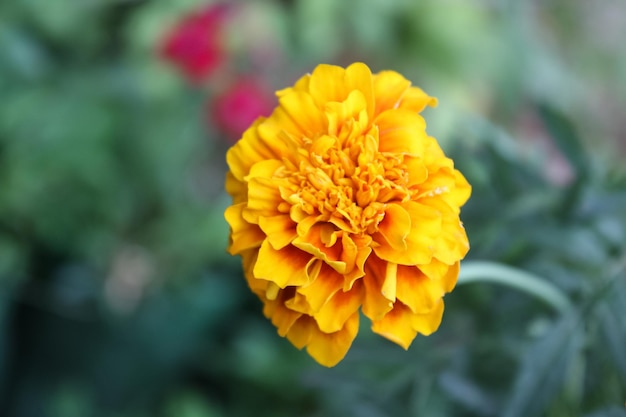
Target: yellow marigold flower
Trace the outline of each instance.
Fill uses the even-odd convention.
[[[231,228],[229,253],[241,255],[246,279],[251,289],[264,303],[264,313],[284,336],[299,349],[306,347],[309,354],[322,365],[334,366],[345,356],[358,332],[360,310],[373,322],[372,330],[407,349],[418,333],[428,335],[439,327],[444,307],[442,297],[455,286],[461,260],[469,249],[467,237],[459,218],[460,208],[470,196],[470,185],[444,154],[435,139],[426,133],[424,120],[419,113],[427,106],[435,106],[437,102],[396,72],[384,71],[373,75],[367,65],[356,63],[345,68],[323,64],[297,81],[294,86],[277,92],[279,105],[268,118],[259,118],[226,154],[230,171],[227,175],[226,188],[234,201],[224,214]]]

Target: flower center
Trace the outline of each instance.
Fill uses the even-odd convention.
[[[343,143],[337,138],[332,136],[324,136],[314,139],[304,139],[304,145],[300,148],[297,160],[294,164],[287,163],[284,170],[280,170],[276,174],[285,180],[281,192],[293,209],[302,214],[299,217],[315,216],[320,221],[330,222],[342,229],[355,234],[371,234],[377,232],[379,223],[384,219],[386,205],[391,202],[400,201],[408,201],[418,191],[409,189],[409,174],[405,160],[406,156],[379,152],[377,133],[373,128],[369,133],[348,139]]]

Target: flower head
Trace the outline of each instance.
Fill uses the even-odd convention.
[[[222,33],[228,12],[228,7],[223,4],[211,4],[187,16],[174,27],[165,37],[161,46],[161,53],[168,60],[177,66],[188,78],[192,82],[197,83],[202,81],[222,65],[225,60],[225,55],[222,37]]]
[[[460,208],[469,197],[471,190],[467,181],[444,154],[435,139],[426,133],[424,120],[419,113],[427,106],[434,106],[437,102],[396,72],[384,71],[373,75],[365,64],[357,63],[344,68],[322,64],[291,87],[278,92],[279,105],[268,118],[259,118],[227,153],[229,169],[225,186],[234,201],[224,214],[231,228],[229,253],[241,255],[246,279],[251,289],[264,303],[264,313],[278,329],[278,333],[299,348],[306,347],[309,354],[322,365],[333,366],[345,356],[358,331],[360,311],[371,320],[373,331],[407,349],[418,333],[427,335],[438,329],[443,313],[443,295],[455,286],[461,260],[469,249],[467,237],[459,218]]]

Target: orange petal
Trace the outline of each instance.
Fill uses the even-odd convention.
[[[332,333],[341,330],[344,326],[347,319],[356,313],[361,305],[363,294],[363,287],[357,282],[350,291],[345,292],[341,290],[337,291],[321,308],[318,312],[313,315],[316,320],[321,331],[325,333]]]
[[[388,339],[407,350],[417,334],[417,330],[413,328],[412,318],[413,314],[409,308],[400,302],[396,302],[392,310],[385,315],[382,319],[373,321],[372,330],[376,333]]]
[[[318,274],[316,279],[307,285],[297,289],[297,292],[303,295],[306,299],[313,312],[317,312],[336,293],[342,289],[343,285],[343,276],[328,266],[323,264]]]
[[[411,219],[408,212],[398,204],[389,204],[385,211],[385,216],[378,226],[379,231],[392,250],[403,251],[407,250],[406,238],[410,231],[411,225]]]
[[[342,274],[346,272],[347,268],[346,262],[341,259],[343,251],[343,246],[337,242],[333,246],[328,247],[323,243],[324,229],[332,226],[328,224],[316,224],[308,230],[307,236],[298,236],[293,241],[294,246],[324,261],[338,272]]]
[[[430,312],[433,309],[443,296],[444,292],[442,284],[439,280],[431,280],[420,271],[417,267],[405,266],[399,266],[397,274],[397,298],[404,304],[411,309],[412,313],[422,314]]]
[[[307,352],[320,364],[327,367],[333,367],[344,358],[358,332],[359,326],[359,314],[357,311],[346,321],[344,327],[340,330],[336,332],[327,334],[318,330],[312,332],[307,348]]]
[[[393,299],[388,298],[385,294],[383,290],[385,283],[395,279],[395,270],[391,267],[389,267],[389,263],[378,258],[372,254],[365,265],[365,270],[366,274],[363,278],[363,282],[365,290],[362,309],[363,313],[372,320],[377,320],[381,318],[393,308]]]
[[[253,272],[256,278],[273,282],[281,288],[288,286],[301,286],[309,283],[309,278],[307,275],[307,266],[312,256],[290,245],[280,250],[274,249],[266,239],[260,247],[257,260]]]

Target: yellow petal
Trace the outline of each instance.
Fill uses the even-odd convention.
[[[299,286],[308,284],[309,278],[307,275],[307,265],[311,259],[310,255],[290,245],[280,250],[274,249],[266,239],[260,247],[258,256],[253,273],[256,278],[268,280],[273,282],[281,288],[288,286]]]
[[[404,209],[408,212],[411,218],[411,226],[410,231],[406,238],[406,250],[402,251],[395,251],[388,245],[382,245],[374,247],[374,251],[381,259],[402,265],[409,265],[426,264],[430,262],[433,256],[435,242],[440,233],[442,225],[441,214],[434,208],[414,202],[408,202],[403,204]]]
[[[385,110],[396,108],[404,94],[410,87],[411,83],[398,73],[394,71],[382,71],[374,76],[375,112],[375,114],[378,114]]]
[[[278,210],[279,204],[283,201],[280,195],[276,182],[266,178],[258,177],[251,179],[249,183],[247,208],[243,212],[243,217],[249,222],[257,224],[260,216],[268,217],[282,214]]]
[[[325,333],[332,333],[341,330],[344,326],[346,320],[357,312],[361,304],[363,295],[363,288],[360,283],[356,283],[350,291],[345,292],[342,290],[337,291],[321,308],[318,312],[313,315],[316,320],[321,331]]]
[[[301,91],[294,91],[279,98],[280,106],[272,117],[272,121],[288,132],[302,134],[308,137],[313,137],[320,132],[326,131],[327,125],[324,115],[317,106],[309,93]]]
[[[231,172],[235,178],[241,181],[249,172],[252,166],[258,162],[270,159],[281,160],[282,156],[286,154],[287,149],[284,143],[280,141],[276,141],[275,138],[263,139],[259,136],[257,128],[263,123],[263,118],[260,118],[248,129],[244,132],[243,136],[227,153],[226,159]]]
[[[224,215],[227,222],[231,226],[230,243],[228,248],[228,252],[233,255],[238,254],[243,251],[252,248],[259,247],[265,237],[264,233],[257,225],[251,224],[244,220],[242,216],[243,209],[245,208],[245,202],[228,207],[225,211]]]
[[[355,63],[345,69],[337,66],[323,64],[316,67],[313,72],[309,81],[309,90],[319,108],[323,108],[328,102],[343,102],[353,90],[361,91],[365,99],[368,114],[373,114],[374,106],[373,81],[371,72],[365,64],[359,63]]]
[[[303,315],[294,323],[292,325],[286,335],[287,338],[296,348],[301,349],[309,344],[315,332],[319,332],[316,322],[311,317]]]
[[[288,332],[296,321],[302,316],[302,313],[291,310],[285,306],[285,302],[293,293],[293,291],[281,290],[279,295],[275,301],[266,300],[263,311],[265,316],[271,319],[272,323],[277,329],[279,335],[284,337]]]
[[[308,304],[314,312],[319,311],[322,306],[327,303],[330,298],[336,293],[342,289],[343,285],[343,276],[335,271],[327,265],[323,265],[316,278],[309,284],[297,289],[297,292],[303,295],[306,299]]]
[[[328,133],[334,136],[338,135],[340,128],[350,119],[361,120],[361,112],[365,110],[367,105],[366,100],[362,92],[354,89],[354,91],[350,92],[345,101],[339,102],[330,102],[325,105],[325,114],[328,121]],[[367,125],[367,114],[364,114],[364,121]]]
[[[388,339],[407,350],[417,334],[417,330],[413,329],[413,314],[409,308],[400,302],[396,302],[392,310],[385,315],[382,319],[373,321],[372,330],[376,333]]]
[[[296,224],[291,219],[289,215],[286,214],[280,215],[268,217],[259,217],[259,228],[267,235],[267,239],[274,249],[279,250],[290,244],[297,235],[296,230]]]
[[[470,185],[465,178],[458,170],[454,170],[455,183],[454,190],[454,204],[460,207],[468,200],[471,194],[472,189]]]
[[[366,102],[367,115],[373,116],[374,112],[374,93],[373,76],[368,66],[362,63],[354,63],[346,68],[346,83],[349,91],[359,91],[363,96]]]
[[[404,304],[411,309],[412,313],[422,314],[430,312],[433,309],[443,296],[444,292],[442,284],[439,280],[431,280],[420,271],[417,267],[407,266],[399,266],[397,274],[397,298]]]
[[[416,314],[411,316],[411,325],[413,329],[421,334],[425,335],[429,335],[436,331],[441,323],[442,318],[444,309],[444,304],[443,299],[440,299],[433,309],[429,312],[424,314]]]
[[[428,96],[424,91],[417,87],[411,87],[405,94],[402,99],[400,103],[399,108],[407,109],[413,112],[421,112],[426,106],[435,107],[437,104],[437,99],[433,97]]]
[[[307,352],[320,364],[327,367],[333,367],[344,358],[358,332],[359,324],[359,313],[356,312],[346,321],[344,327],[340,330],[336,332],[328,334],[320,331],[313,331],[307,347]]]
[[[233,200],[233,204],[237,204],[243,202],[247,200],[247,185],[245,182],[237,180],[230,171],[226,173],[225,188],[228,194],[232,196]]]
[[[424,153],[427,135],[425,130],[426,126],[424,119],[418,114],[404,110],[395,109],[383,112],[376,118],[374,122],[379,128],[379,150],[382,152],[387,152],[399,154],[406,154],[416,156],[422,156]]]
[[[363,313],[372,320],[376,320],[380,319],[393,308],[393,301],[386,297],[383,292],[383,288],[386,282],[390,280],[395,280],[395,271],[388,267],[388,262],[382,260],[373,255],[368,260],[365,266],[365,270],[366,274],[363,278],[363,283],[365,291],[362,308]],[[388,277],[387,274],[394,274]]]
[[[456,263],[450,266],[445,274],[441,279],[443,288],[445,292],[451,292],[454,288],[457,282],[460,269],[460,262],[456,262]]]

